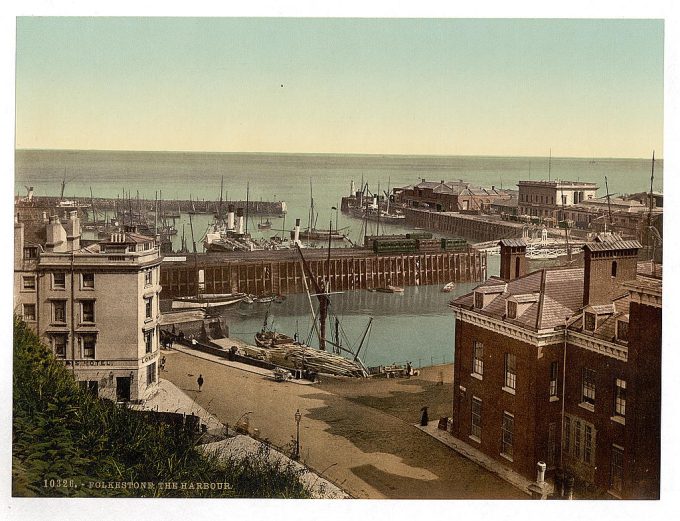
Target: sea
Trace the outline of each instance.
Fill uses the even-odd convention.
[[[285,217],[271,217],[272,231],[258,231],[259,216],[250,216],[247,229],[255,238],[287,234],[298,217],[305,228],[310,220],[310,208],[313,202],[316,228],[343,228],[353,242],[361,242],[364,233],[362,221],[339,212],[341,197],[349,195],[352,181],[357,190],[367,182],[370,193],[382,193],[425,180],[432,181],[464,180],[475,186],[515,189],[519,180],[563,179],[593,182],[599,185],[598,196],[614,195],[630,194],[650,190],[652,159],[512,157],[305,154],[221,153],[53,150],[17,150],[15,156],[15,195],[26,195],[26,186],[33,186],[35,196],[59,195],[64,183],[64,197],[136,197],[169,201],[174,199],[219,200],[222,180],[225,200],[284,201],[288,207]],[[369,366],[411,362],[414,367],[452,363],[454,350],[454,318],[447,303],[456,296],[471,291],[475,284],[459,284],[453,293],[442,293],[439,286],[406,287],[404,294],[383,294],[360,291],[333,295],[330,312],[337,321],[342,344],[353,351],[361,344],[360,357]],[[239,305],[224,312],[232,336],[251,343],[267,319],[267,326],[292,336],[296,331],[302,340],[308,339],[312,326],[307,295],[292,295],[282,304]],[[178,230],[173,246],[179,247],[183,232],[189,245],[194,240],[198,245],[213,218],[206,215],[182,216],[175,224]],[[654,162],[654,191],[663,191],[663,160]],[[409,228],[381,223],[380,233],[407,233]],[[499,274],[499,257],[488,257],[488,276]],[[360,343],[371,316],[373,320],[365,341]],[[369,234],[376,233],[376,223],[369,223]]]

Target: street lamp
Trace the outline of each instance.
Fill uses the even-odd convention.
[[[300,456],[299,430],[300,423],[301,417],[302,417],[300,412],[298,408],[294,416],[296,423],[297,428],[296,443],[294,454],[292,459],[297,460],[299,460]]]

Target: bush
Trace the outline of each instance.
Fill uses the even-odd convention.
[[[309,491],[300,483],[301,472],[292,465],[273,462],[263,453],[225,461],[201,453],[192,434],[161,423],[154,422],[122,405],[100,400],[80,388],[70,371],[66,368],[22,321],[14,318],[13,425],[13,476],[12,488],[14,496],[50,496],[217,497],[271,497],[290,498],[309,497]],[[229,483],[228,487],[203,488],[202,483]],[[159,486],[159,483],[178,483],[177,488]],[[192,484],[182,488],[181,483]]]

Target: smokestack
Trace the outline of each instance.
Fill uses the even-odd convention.
[[[228,207],[227,222],[227,229],[230,230],[234,230],[234,205],[229,203]]]
[[[355,194],[355,187],[354,182],[355,181],[351,180],[350,191],[350,196],[354,196]]]
[[[34,188],[35,187],[32,186],[28,187],[27,200],[28,202],[32,202],[34,190]]]
[[[243,208],[238,208],[236,213],[237,219],[237,233],[241,236],[244,232],[244,225]]]
[[[300,230],[300,220],[301,219],[297,218],[295,223],[294,234],[294,242],[295,246],[300,244],[299,238]]]

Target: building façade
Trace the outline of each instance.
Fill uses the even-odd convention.
[[[567,472],[580,482],[619,498],[658,498],[660,483],[661,312],[661,271],[658,265],[638,262],[639,243],[614,237],[587,244],[584,248],[584,268],[543,269],[525,274],[525,247],[521,240],[501,240],[501,277],[492,277],[472,292],[451,302],[456,322],[452,434],[514,471],[533,480],[537,463],[546,462],[549,478]]]

